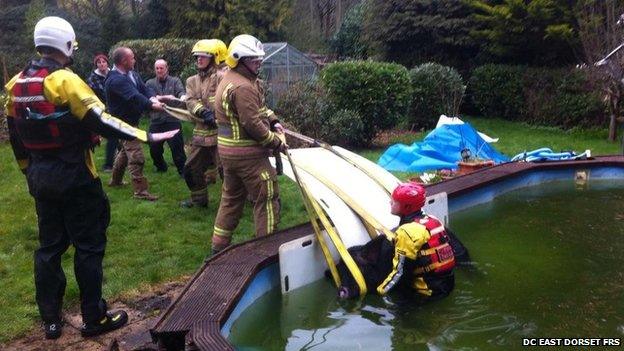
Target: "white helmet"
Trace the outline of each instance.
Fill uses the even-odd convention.
[[[236,67],[240,58],[245,57],[263,57],[265,54],[262,43],[258,39],[253,36],[247,34],[243,34],[235,37],[230,43],[226,60],[227,65],[232,68]]]
[[[51,16],[41,19],[36,25],[34,31],[34,39],[35,47],[45,46],[57,49],[68,57],[71,57],[77,44],[75,40],[75,33],[73,28],[70,23],[59,17]]]

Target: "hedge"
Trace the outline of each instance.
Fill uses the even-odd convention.
[[[366,144],[366,137],[364,124],[358,112],[339,108],[331,104],[323,87],[316,81],[294,83],[279,101],[276,109],[280,118],[300,132],[313,138],[333,144],[337,144],[345,146],[354,146]]]
[[[574,68],[555,69],[539,68],[530,68],[523,66],[491,65],[485,65],[474,70],[470,80],[469,89],[474,103],[484,117],[492,117],[523,121],[531,124],[564,127],[594,127],[606,120],[605,108],[598,91],[590,82],[584,71]]]
[[[502,118],[510,120],[519,120],[524,115],[523,78],[525,72],[527,68],[523,66],[516,66],[487,64],[474,69],[471,76],[468,87],[469,93],[474,104],[484,117],[493,117]]]
[[[407,115],[411,99],[411,83],[408,70],[401,65],[390,63],[367,61],[345,61],[331,64],[321,71],[320,76],[321,83],[326,92],[330,105],[342,110],[349,110],[357,113],[362,119],[363,131],[359,141],[364,145],[370,143],[378,131],[395,126],[399,120],[403,119]]]
[[[425,63],[410,70],[410,76],[413,90],[411,110],[408,121],[409,125],[422,129],[430,129],[434,127],[440,115],[454,116],[458,115],[461,102],[463,98],[466,87],[461,76],[454,68],[445,66],[435,63]]]
[[[131,48],[135,54],[136,62],[135,68],[144,80],[150,79],[155,76],[153,68],[155,60],[160,59],[165,59],[168,63],[170,74],[174,76],[180,76],[185,68],[193,64],[194,61],[191,52],[193,46],[197,40],[193,39],[172,39],[168,38],[166,39],[132,40],[122,41],[114,45],[110,50],[109,57],[112,57],[112,53],[116,47],[125,46]]]

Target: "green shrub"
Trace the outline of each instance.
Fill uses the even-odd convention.
[[[435,126],[436,122],[441,114],[452,116],[458,115],[461,102],[463,98],[466,87],[459,73],[453,68],[434,63],[426,63],[410,70],[410,74],[413,92],[411,110],[409,117],[408,123],[414,127],[421,129],[429,129]]]
[[[6,103],[7,98],[7,94],[4,92],[0,92],[0,142],[2,142],[6,140],[8,140],[8,129],[7,122],[5,114],[5,109],[4,107]]]
[[[337,144],[345,146],[357,146],[365,144],[368,136],[366,132],[366,127],[359,113],[355,111],[343,109],[333,109],[333,108],[326,111],[326,122],[323,126],[322,130],[324,135],[324,140],[331,144]]]
[[[369,144],[378,131],[395,126],[397,122],[407,114],[411,98],[411,87],[409,74],[406,68],[397,64],[368,61],[349,61],[330,64],[320,74],[321,81],[331,105],[344,109],[357,112],[361,117],[365,127],[363,144]]]
[[[313,138],[324,140],[324,136],[322,133],[322,126],[325,121],[324,117],[326,110],[327,99],[323,90],[316,82],[310,81],[305,82],[299,82],[292,85],[286,93],[278,102],[276,107],[276,111],[281,119],[295,126],[298,131]]]
[[[584,71],[573,68],[558,69],[538,68],[530,68],[519,66],[488,65],[476,68],[470,81],[470,90],[476,106],[485,117],[502,117],[508,119],[520,120],[534,125],[555,126],[567,128],[576,126],[585,127],[594,127],[606,121],[605,107],[601,99],[599,91],[591,85],[589,80]]]
[[[474,104],[481,112],[484,117],[502,118],[510,120],[518,120],[523,114],[524,101],[523,94],[523,77],[526,70],[525,66],[515,66],[488,64],[477,68],[473,71],[469,83],[468,90]]]
[[[366,144],[365,127],[361,117],[356,111],[341,109],[332,106],[323,87],[316,81],[294,83],[285,95],[279,100],[276,110],[281,119],[301,133],[318,140],[324,141],[331,144],[337,144],[345,146],[354,146]]]
[[[168,63],[170,74],[174,76],[180,76],[184,68],[193,63],[193,58],[191,54],[192,48],[196,41],[195,39],[168,39],[132,40],[122,41],[117,43],[110,49],[110,55],[116,47],[125,46],[131,48],[134,52],[136,60],[135,70],[139,72],[142,78],[146,80],[155,76],[153,66],[156,59],[165,59]]]
[[[193,61],[187,65],[183,68],[179,74],[179,78],[182,80],[183,84],[186,84],[186,80],[191,76],[197,74],[197,70],[196,65],[194,61]]]
[[[525,72],[524,87],[524,95],[526,103],[526,111],[523,120],[529,123],[539,125],[550,125],[566,127],[580,126],[585,127],[593,127],[605,120],[605,107],[597,90],[591,86],[585,72],[577,69],[556,69],[530,68]]]

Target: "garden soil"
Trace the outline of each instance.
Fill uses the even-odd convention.
[[[110,309],[123,309],[127,311],[129,316],[129,323],[121,329],[100,336],[89,338],[84,338],[80,336],[81,319],[79,311],[68,311],[64,316],[66,322],[61,338],[54,340],[45,340],[42,328],[37,328],[24,337],[0,346],[0,350],[9,351],[58,351],[62,350],[89,351],[103,351],[158,350],[157,345],[152,342],[149,332],[159,316],[181,292],[188,277],[185,277],[179,281],[166,283],[150,289],[150,292],[126,299],[122,299],[111,304]]]

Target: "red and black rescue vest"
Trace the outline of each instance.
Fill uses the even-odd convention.
[[[71,115],[69,108],[65,106],[56,106],[45,99],[44,92],[44,78],[62,67],[39,66],[36,61],[29,65],[20,75],[15,84],[12,91],[16,129],[26,149],[33,151],[39,151],[50,152],[61,151],[69,147],[84,146],[85,148],[93,146],[98,137],[85,128],[78,119]]]
[[[414,221],[424,226],[430,232],[430,239],[420,249],[417,254],[415,274],[442,274],[450,272],[455,266],[455,260],[453,250],[450,244],[450,239],[445,230],[444,226],[434,217],[427,215],[415,218]]]

